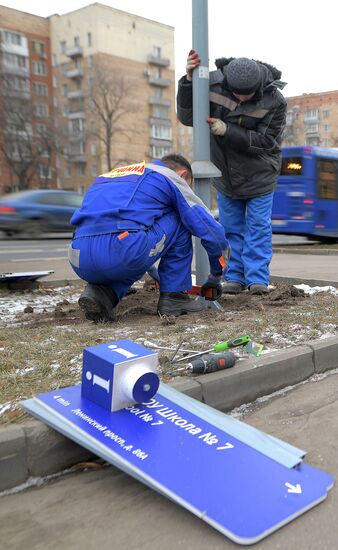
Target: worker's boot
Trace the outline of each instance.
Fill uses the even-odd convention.
[[[241,283],[235,282],[226,282],[222,287],[222,292],[228,294],[238,294],[245,290],[246,290],[246,286],[242,285]]]
[[[260,284],[252,284],[254,285],[250,285],[249,290],[250,294],[255,295],[261,295],[268,294],[269,292],[269,290],[266,285]]]
[[[178,316],[183,314],[196,313],[201,311],[207,309],[207,305],[205,300],[200,300],[191,298],[187,293],[183,292],[161,292],[160,297],[158,303],[157,310],[160,315],[168,315]]]
[[[112,289],[106,286],[93,284],[88,283],[85,288],[78,301],[79,306],[84,312],[87,319],[97,322],[110,322],[116,320],[115,306],[117,305],[118,301],[116,294]]]

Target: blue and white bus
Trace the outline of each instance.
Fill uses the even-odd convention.
[[[313,146],[282,147],[282,162],[281,173],[277,183],[274,198],[272,218],[272,227],[273,233],[307,236],[312,239],[338,241],[338,148],[324,148]]]

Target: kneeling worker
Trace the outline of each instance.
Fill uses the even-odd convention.
[[[76,274],[88,283],[78,302],[88,319],[96,321],[112,321],[116,318],[114,309],[133,283],[142,278],[155,262],[160,260],[158,270],[160,285],[160,295],[157,308],[159,314],[174,315],[197,312],[205,308],[203,301],[195,301],[185,291],[191,288],[192,235],[199,237],[208,254],[210,265],[210,274],[202,289],[202,296],[210,288],[216,289],[216,299],[220,297],[222,290],[221,284],[228,248],[228,243],[223,228],[213,217],[205,205],[194,193],[191,188],[193,178],[190,164],[183,156],[170,154],[150,164],[142,163],[114,169],[96,179],[85,195],[82,206],[74,213],[71,222],[76,228],[69,251],[69,260]]]

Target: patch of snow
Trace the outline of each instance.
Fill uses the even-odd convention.
[[[24,376],[28,373],[33,371],[34,369],[34,367],[26,367],[28,368],[21,369],[17,369],[12,373],[8,374],[11,376],[15,376],[19,375],[20,376]]]
[[[301,284],[297,285],[293,285],[297,288],[304,291],[305,295],[306,294],[312,295],[316,293],[328,292],[334,295],[338,296],[338,289],[332,286],[324,286],[322,287],[318,286],[312,287],[306,284]]]

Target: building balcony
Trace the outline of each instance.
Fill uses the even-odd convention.
[[[73,69],[69,69],[65,72],[65,76],[69,78],[74,79],[82,78],[84,73],[82,68],[75,68]]]
[[[30,91],[25,90],[7,89],[9,90],[5,90],[5,94],[3,94],[7,97],[9,97],[12,99],[16,99],[26,101],[30,100],[32,96]]]
[[[306,128],[306,126],[304,130],[305,136],[318,137],[320,136],[320,133],[318,128]]]
[[[86,97],[83,91],[84,90],[74,90],[76,91],[71,91],[67,93],[67,98],[70,99],[78,99]]]
[[[167,118],[151,117],[149,119],[150,125],[158,125],[170,127],[172,126],[171,120]]]
[[[166,139],[154,138],[156,137],[150,137],[150,145],[152,146],[171,147],[172,145],[172,140]]]
[[[67,48],[65,51],[65,55],[72,58],[82,56],[83,54],[83,50],[81,46],[74,46],[71,48]]]
[[[86,154],[74,153],[70,153],[69,157],[70,161],[70,162],[77,163],[86,163],[87,159]]]
[[[86,117],[85,112],[80,110],[75,110],[77,111],[72,111],[68,112],[67,118],[70,120],[79,119],[85,119]]]
[[[162,98],[158,98],[154,96],[150,97],[149,97],[148,101],[150,105],[155,105],[167,107],[171,107],[171,100]]]
[[[159,77],[157,77],[152,75],[150,76],[149,77],[148,82],[151,86],[152,85],[159,87],[169,87],[171,84],[171,80],[166,79]]]
[[[27,67],[21,67],[10,64],[8,64],[4,62],[3,64],[2,71],[2,75],[6,75],[7,74],[19,76],[24,77],[28,77],[29,75],[29,68]]]
[[[83,142],[85,139],[86,135],[84,131],[80,131],[82,132],[69,132],[68,136],[68,140],[73,143],[79,142]]]
[[[148,55],[147,58],[147,62],[152,65],[155,65],[161,67],[166,67],[170,65],[170,60],[168,59],[155,56],[151,55]]]

